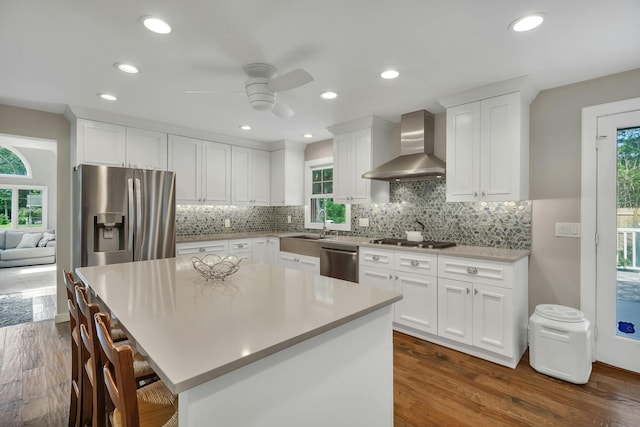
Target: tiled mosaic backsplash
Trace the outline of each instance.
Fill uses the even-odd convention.
[[[421,230],[415,219],[425,224],[425,238],[429,240],[452,241],[462,245],[484,246],[519,249],[531,249],[531,211],[532,205],[530,201],[508,202],[489,202],[445,203],[446,193],[445,181],[441,179],[430,179],[422,181],[390,184],[390,204],[352,205],[351,211],[352,231],[339,234],[372,237],[405,237],[404,230]],[[304,208],[300,206],[272,207],[229,207],[179,206],[177,210],[177,236],[255,231],[309,231],[304,229]],[[359,227],[358,218],[369,218],[370,227]],[[230,219],[231,227],[224,227],[224,219]],[[292,223],[286,222],[290,214]]]

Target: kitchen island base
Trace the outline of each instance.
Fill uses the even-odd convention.
[[[248,365],[183,392],[179,396],[179,425],[183,426],[286,427],[355,426],[388,427],[393,425],[393,373],[392,316],[391,305],[385,307],[266,357]]]

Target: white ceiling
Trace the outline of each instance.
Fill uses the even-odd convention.
[[[315,141],[332,137],[325,127],[375,114],[397,123],[400,114],[424,108],[433,112],[444,111],[436,99],[455,92],[527,74],[531,76],[538,89],[542,90],[640,67],[638,51],[640,0],[445,0],[138,0],[0,0],[0,103],[61,113],[67,104],[261,141],[290,140],[308,142],[301,134],[312,133]],[[297,115],[284,121],[270,113],[251,110],[245,95],[232,93],[244,90],[243,64],[267,61],[283,73],[300,67],[308,70],[316,81],[280,95]],[[507,26],[516,18],[531,12],[544,12],[548,17],[542,26],[528,33],[512,33]],[[174,32],[164,36],[149,32],[138,22],[142,15],[156,15],[169,21]],[[140,66],[142,73],[134,77],[117,71],[112,65],[122,60]],[[399,69],[401,76],[393,81],[383,81],[378,74],[387,67]],[[120,99],[114,103],[103,102],[95,94],[99,92],[115,93]],[[318,97],[325,90],[336,90],[340,96],[331,102]],[[229,91],[221,94],[184,94],[187,89]],[[254,127],[249,133],[239,130],[237,126],[247,123]]]

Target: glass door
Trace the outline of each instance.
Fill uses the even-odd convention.
[[[640,112],[634,111],[598,118],[598,133],[597,200],[597,231],[598,235],[596,293],[597,298],[596,329],[596,356],[599,361],[640,373]]]

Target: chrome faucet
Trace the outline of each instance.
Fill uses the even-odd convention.
[[[422,227],[422,231],[421,233],[423,237],[424,240],[425,225],[422,222],[417,219],[414,221]]]
[[[325,237],[327,228],[326,227],[326,216],[327,214],[325,210],[324,209],[320,209],[318,212],[318,216],[319,218],[320,214],[323,214],[323,226],[322,230],[320,234],[320,237],[323,238]]]

